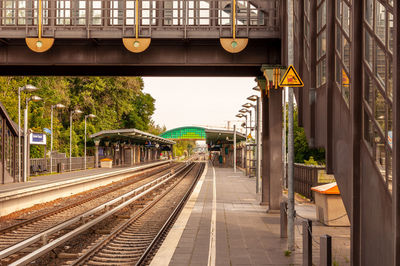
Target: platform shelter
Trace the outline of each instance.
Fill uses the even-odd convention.
[[[192,126],[186,126],[172,129],[165,132],[160,135],[162,137],[167,139],[171,139],[175,141],[186,140],[190,140],[197,141],[195,140],[205,141],[208,146],[208,149],[210,153],[210,158],[216,166],[227,167],[233,167],[234,155],[234,130],[219,129],[215,129],[202,127]],[[243,145],[238,144],[243,142],[247,139],[244,133],[236,132],[237,157],[237,161],[245,157],[244,152]]]
[[[162,152],[168,159],[172,154],[172,147],[175,143],[175,141],[168,139],[135,129],[119,129],[117,130],[107,130],[101,131],[90,136],[94,140],[95,146],[95,164],[97,168],[101,159],[108,158],[113,160],[113,166],[121,166],[134,165],[139,163],[148,162],[159,160]]]

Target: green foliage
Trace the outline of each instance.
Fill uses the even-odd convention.
[[[289,250],[285,250],[284,252],[284,256],[289,257],[290,257],[292,252]]]
[[[173,154],[178,157],[185,155],[186,156],[192,154],[193,149],[196,145],[195,141],[193,140],[174,140],[176,141],[176,145],[173,146]]]
[[[296,163],[303,163],[307,160],[311,160],[311,156],[313,161],[319,164],[325,164],[325,150],[322,148],[309,148],[307,140],[306,135],[303,128],[298,126],[298,112],[297,107],[294,110],[294,124],[293,128],[294,138],[294,147],[295,157],[294,159]],[[288,122],[288,116],[286,120]],[[287,130],[286,132],[286,138],[287,136]],[[288,129],[288,125],[286,128]]]
[[[151,118],[155,109],[155,99],[149,94],[143,92],[143,80],[139,77],[0,77],[0,101],[6,108],[12,120],[18,123],[18,88],[27,84],[31,84],[41,89],[32,93],[21,93],[21,109],[25,109],[25,99],[32,95],[37,95],[43,98],[43,101],[29,104],[29,128],[36,132],[43,132],[44,127],[50,129],[51,119],[51,105],[62,103],[67,107],[61,110],[54,110],[54,140],[53,149],[62,152],[69,154],[70,128],[69,113],[75,109],[83,110],[83,115],[73,115],[72,156],[82,156],[84,143],[84,114],[95,114],[97,118],[87,120],[87,135],[92,134],[101,130],[128,128],[134,128],[145,131],[149,130],[155,133],[166,129],[154,124]],[[43,157],[44,147],[31,146],[31,158]],[[50,151],[50,134],[48,140],[47,151]],[[92,141],[88,139],[88,146],[94,145]],[[21,123],[23,123],[23,112],[22,112]]]
[[[318,162],[314,160],[313,156],[310,156],[309,160],[304,160],[304,163],[307,165],[318,165]]]

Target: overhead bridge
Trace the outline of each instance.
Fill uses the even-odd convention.
[[[163,75],[187,75],[254,76],[259,75],[260,66],[265,63],[276,64],[281,63],[281,42],[284,4],[277,0],[211,1],[190,0],[168,1],[158,0],[154,1],[90,0],[27,0],[23,1],[1,1],[0,12],[0,67],[2,75],[19,74],[66,74]],[[109,66],[117,66],[110,72]],[[31,68],[31,66],[40,66],[40,68]]]

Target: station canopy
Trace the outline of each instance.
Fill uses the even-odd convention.
[[[214,129],[202,127],[187,126],[189,127],[182,127],[171,129],[161,134],[159,136],[167,139],[178,140],[205,140],[207,144],[220,144],[233,143],[234,134],[234,130],[218,129]],[[237,142],[244,141],[247,137],[242,133],[236,131]]]
[[[104,130],[94,134],[90,135],[90,139],[91,138],[95,140],[99,140],[115,142],[125,142],[133,144],[145,144],[149,142],[161,145],[171,145],[175,144],[175,141],[145,132],[135,129],[118,129],[116,130]]]

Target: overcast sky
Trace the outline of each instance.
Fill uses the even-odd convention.
[[[194,126],[226,127],[228,121],[232,121],[231,124],[235,122],[239,125],[239,121],[243,122],[244,119],[240,120],[235,116],[242,107],[240,106],[248,101],[246,97],[259,93],[251,89],[257,85],[253,78],[202,78],[144,77],[144,92],[149,93],[156,99],[155,105],[156,109],[153,118],[156,124],[165,125],[169,130],[176,127],[196,125]]]

